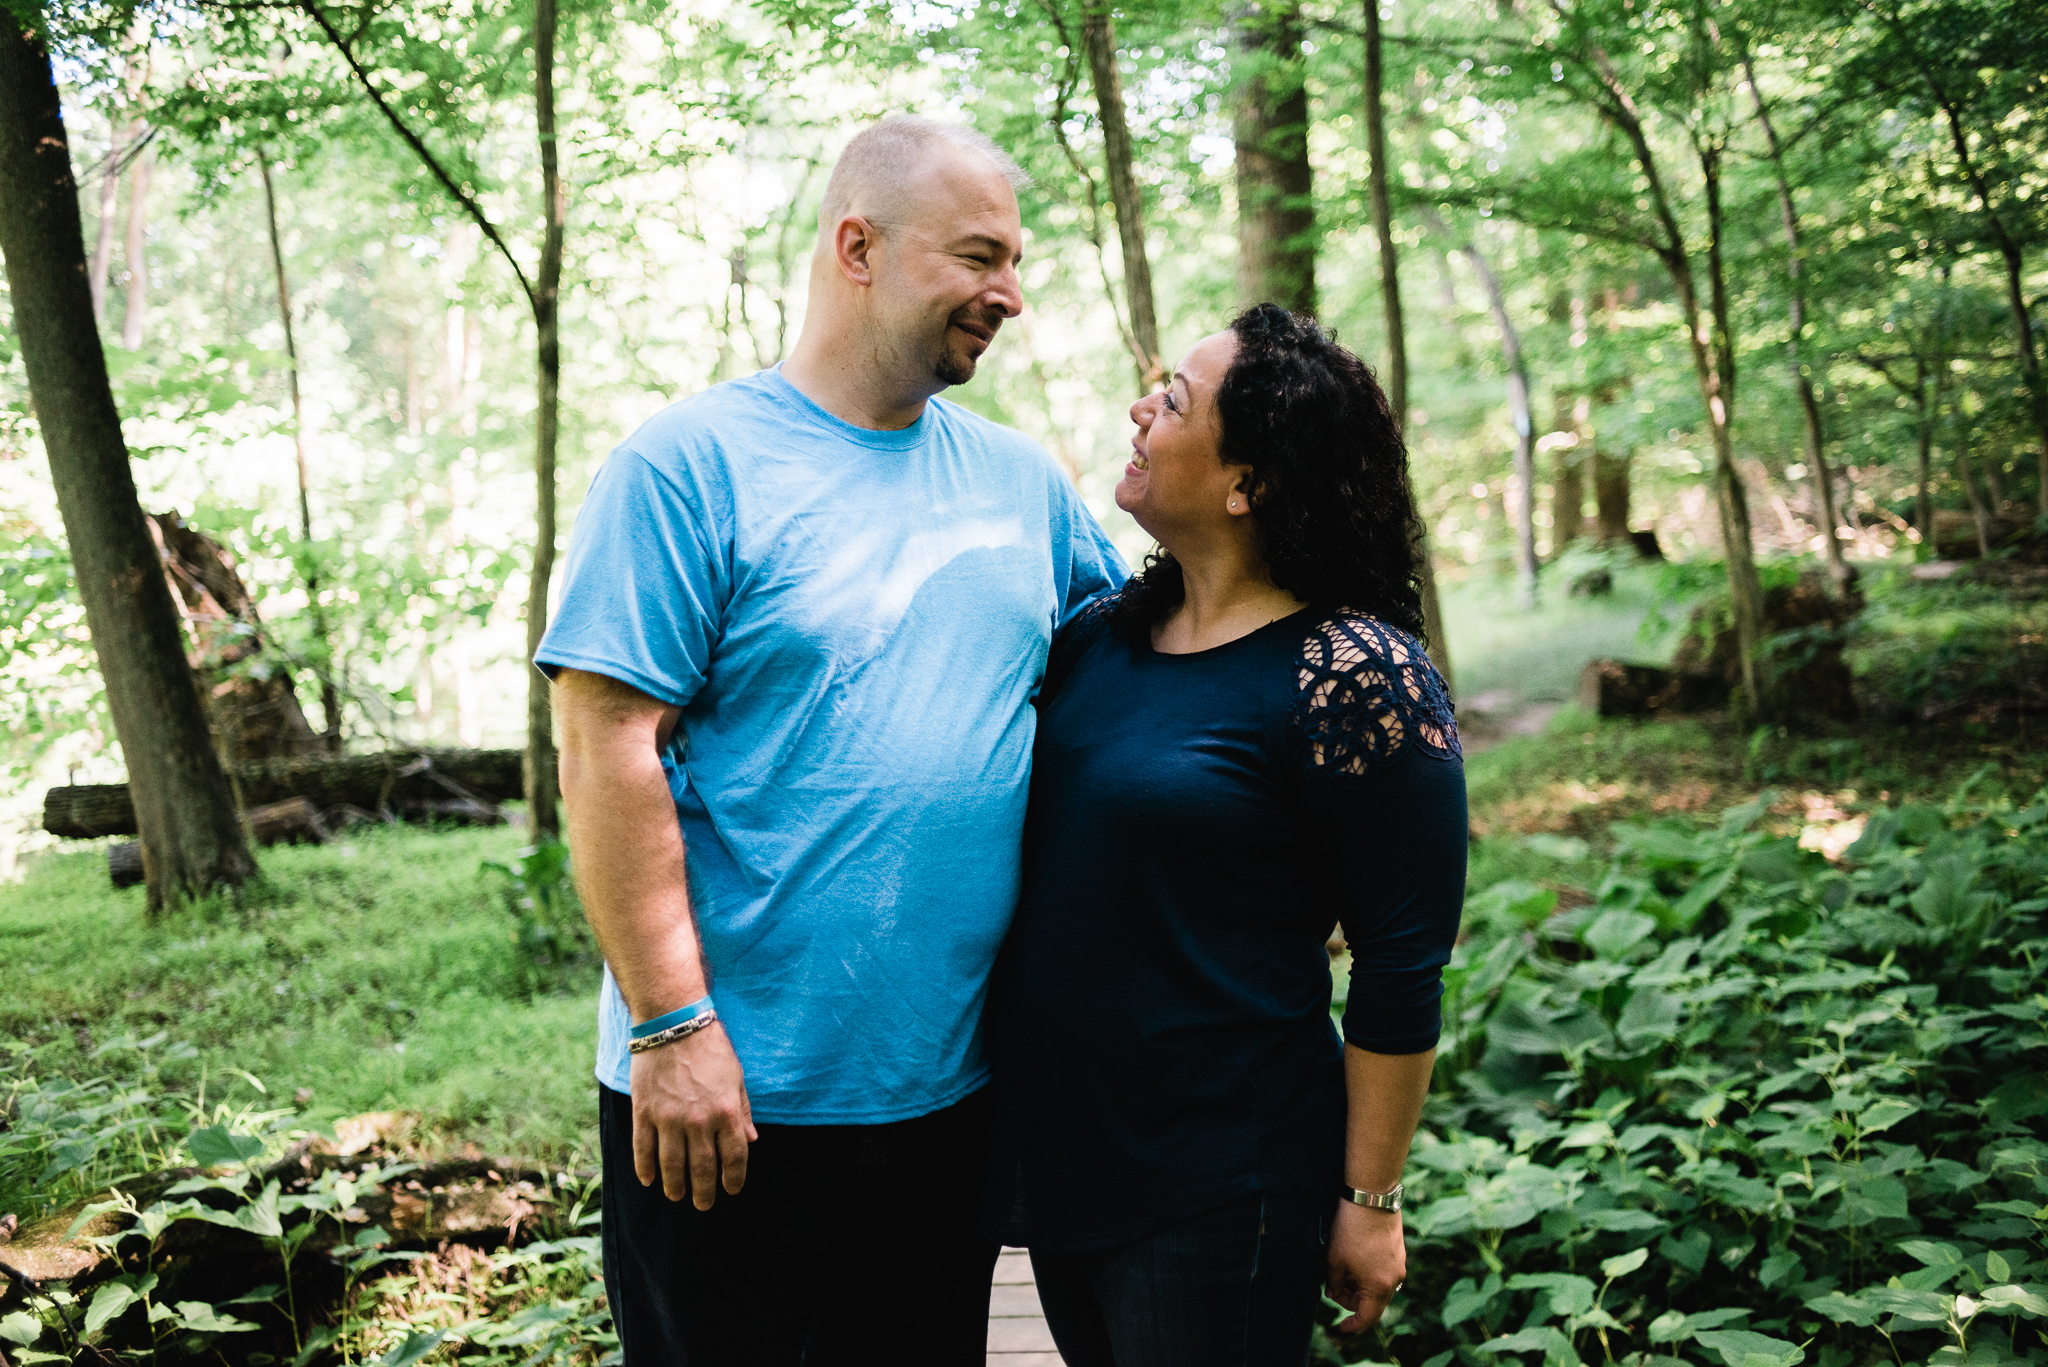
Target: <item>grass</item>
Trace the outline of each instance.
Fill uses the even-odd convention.
[[[1440,585],[1449,647],[1459,695],[1466,699],[1505,694],[1514,702],[1560,702],[1572,699],[1580,671],[1594,657],[1660,661],[1669,657],[1697,589],[1667,567],[1628,556],[1580,551],[1545,569],[1538,604],[1533,610],[1521,606],[1512,578],[1478,578]],[[1613,591],[1597,597],[1573,597],[1567,592],[1571,581],[1596,567],[1609,570]]]
[[[31,861],[23,882],[0,895],[0,948],[8,987],[0,997],[0,1036],[34,1047],[42,1072],[70,1076],[119,1075],[135,1054],[107,1046],[162,1033],[194,1047],[189,1058],[163,1064],[162,1082],[176,1089],[253,1090],[242,1071],[260,1080],[272,1104],[296,1104],[311,1123],[384,1108],[416,1110],[434,1127],[497,1152],[554,1160],[589,1147],[594,1131],[595,960],[555,970],[541,986],[513,940],[513,920],[481,860],[511,857],[520,837],[501,829],[360,828],[331,846],[275,848],[262,853],[264,880],[235,904],[217,900],[153,922],[144,918],[142,889],[111,889],[99,848],[45,854]]]

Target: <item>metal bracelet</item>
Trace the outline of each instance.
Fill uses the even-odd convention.
[[[1397,1183],[1390,1191],[1383,1193],[1371,1193],[1344,1184],[1340,1186],[1340,1197],[1358,1206],[1398,1213],[1403,1207],[1404,1186]]]
[[[716,1010],[707,1010],[703,1014],[651,1035],[629,1041],[629,1052],[636,1055],[683,1039],[706,1028],[718,1020]]]

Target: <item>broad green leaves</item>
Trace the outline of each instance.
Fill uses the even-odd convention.
[[[187,1138],[187,1146],[197,1166],[210,1167],[241,1163],[260,1154],[264,1146],[262,1140],[251,1136],[231,1133],[225,1125],[212,1125],[193,1130]]]
[[[1543,888],[1512,882],[1480,894],[1450,974],[1470,1059],[1418,1138],[1410,1173],[1411,1266],[1443,1267],[1451,1283],[1416,1344],[1561,1364],[1602,1360],[1601,1331],[1613,1353],[1672,1353],[1699,1367],[1789,1367],[1812,1360],[1815,1324],[1867,1357],[1890,1356],[1880,1332],[1893,1336],[1905,1361],[1930,1361],[1973,1323],[2031,1323],[2048,1301],[2048,1262],[2034,1251],[2048,1226],[2048,1149],[2033,1118],[2048,1107],[2037,1064],[2048,950],[2034,891],[2048,875],[2048,835],[2033,821],[1962,822],[1927,807],[1874,821],[1855,861],[1832,867],[1771,838],[1752,811],[1705,832],[1665,826],[1629,828],[1591,906],[1558,912]],[[2002,917],[1996,937],[1975,939],[1985,907]]]

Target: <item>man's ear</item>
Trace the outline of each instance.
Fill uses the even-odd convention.
[[[834,230],[835,259],[840,273],[852,283],[866,288],[874,283],[870,256],[880,237],[873,224],[861,216],[848,214],[840,219]]]

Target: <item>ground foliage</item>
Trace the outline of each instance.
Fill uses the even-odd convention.
[[[1586,897],[1516,878],[1482,889],[1467,903],[1466,936],[1449,971],[1441,1085],[1414,1152],[1408,1289],[1377,1335],[1329,1349],[1341,1359],[1465,1363],[1661,1359],[1744,1367],[1800,1363],[2047,1361],[2048,1093],[2043,974],[2048,972],[2048,794],[2027,805],[1918,804],[1878,809],[1838,865],[1767,829],[1768,793],[1703,828],[1684,820],[1614,826],[1615,856]],[[1549,851],[1570,861],[1585,853],[1552,836]]]

